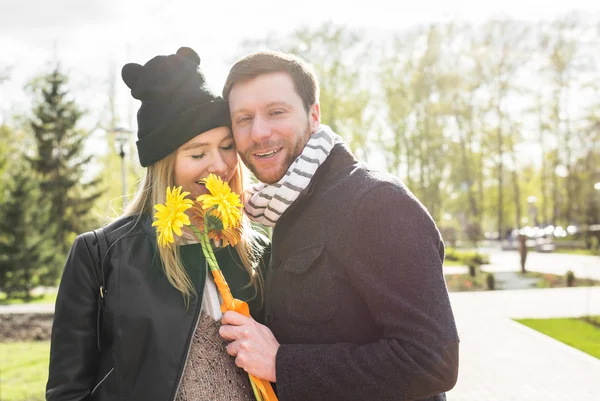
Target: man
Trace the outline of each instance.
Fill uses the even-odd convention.
[[[373,171],[358,163],[344,142],[327,127],[320,125],[319,84],[305,61],[291,55],[271,52],[261,52],[245,57],[233,66],[225,83],[224,96],[229,102],[234,136],[240,157],[262,184],[247,202],[246,209],[254,220],[273,227],[272,258],[265,279],[265,326],[232,311],[224,315],[220,334],[231,341],[226,350],[236,358],[236,364],[250,373],[275,383],[280,401],[337,400],[444,400],[446,392],[456,384],[458,366],[458,336],[442,272],[444,246],[438,230],[425,208],[399,180],[388,174]]]

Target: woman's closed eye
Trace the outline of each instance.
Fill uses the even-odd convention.
[[[201,159],[205,157],[206,153],[202,153],[202,154],[195,155],[191,155],[192,158],[195,159]]]

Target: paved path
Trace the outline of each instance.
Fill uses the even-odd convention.
[[[600,256],[576,255],[569,254],[529,252],[527,258],[526,269],[530,271],[554,274],[563,276],[569,269],[574,272],[576,278],[588,278],[600,281]],[[483,253],[487,253],[490,257],[490,264],[482,266],[482,271],[489,272],[520,272],[520,259],[519,254],[515,251],[502,251],[497,248],[486,248],[479,251]],[[449,266],[444,268],[444,274],[460,274],[468,272],[467,266]]]
[[[600,280],[600,256],[576,255],[570,254],[529,252],[527,256],[526,269],[531,271],[561,275],[564,275],[568,270],[572,270],[576,277]],[[486,248],[479,251],[488,253],[490,257],[490,265],[485,267],[485,271],[520,271],[520,258],[517,251],[502,251],[496,248]]]
[[[461,339],[459,379],[455,388],[447,394],[449,401],[546,401],[561,400],[600,401],[600,360],[577,350],[513,321],[510,317],[559,317],[580,316],[588,313],[600,315],[600,287],[576,288],[452,293],[451,298]]]
[[[9,314],[38,313],[54,313],[54,304],[37,303],[35,304],[26,304],[4,305],[0,305],[0,314]]]

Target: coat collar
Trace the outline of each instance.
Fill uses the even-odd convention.
[[[312,196],[317,186],[328,185],[328,182],[336,177],[339,172],[344,170],[349,166],[359,163],[344,141],[340,139],[337,139],[328,157],[318,169],[310,182],[303,192],[298,197],[288,208],[280,218],[275,227],[281,224],[281,221],[300,205],[306,199]]]

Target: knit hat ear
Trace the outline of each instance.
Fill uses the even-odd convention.
[[[130,89],[134,89],[137,83],[140,74],[143,69],[142,65],[135,63],[127,63],[122,69],[121,75],[123,80]]]
[[[192,49],[188,47],[182,47],[177,50],[176,54],[187,58],[195,63],[197,67],[200,65],[201,60],[198,54]]]

